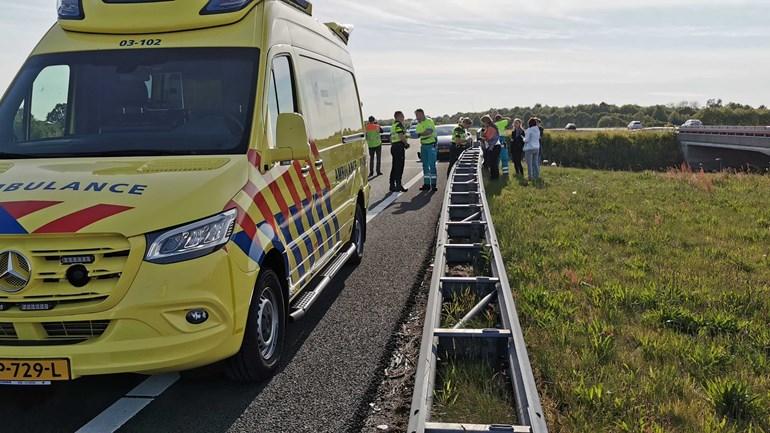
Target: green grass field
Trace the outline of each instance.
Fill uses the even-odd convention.
[[[614,172],[546,167],[544,188],[525,187],[516,182],[488,184],[487,190],[497,229],[551,432],[770,432],[770,189],[770,177],[736,174],[651,173]]]

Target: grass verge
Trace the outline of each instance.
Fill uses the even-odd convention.
[[[770,177],[738,174],[705,174],[682,171],[629,173],[546,167],[544,188],[524,187],[514,181],[487,186],[493,216],[551,432],[770,432],[770,233]]]
[[[476,361],[449,361],[444,363],[438,368],[437,387],[434,393],[433,415],[432,420],[438,422],[459,422],[477,424],[505,424],[514,425],[517,421],[514,413],[510,381],[501,371],[497,371],[487,364]]]

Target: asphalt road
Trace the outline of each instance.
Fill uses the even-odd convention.
[[[289,326],[286,356],[278,374],[269,382],[258,385],[237,385],[223,378],[217,365],[182,374],[181,378],[122,426],[120,432],[206,433],[235,432],[358,432],[389,355],[388,345],[410,302],[413,287],[419,282],[431,252],[442,195],[418,192],[421,179],[408,192],[402,195],[370,222],[364,262],[356,268],[346,267],[304,319]],[[45,387],[0,387],[0,432],[16,433],[75,432],[98,416],[147,378],[139,375],[111,375],[87,378]],[[383,176],[370,180],[373,187],[371,209],[376,208],[387,196],[390,161],[389,146],[383,148]],[[416,155],[416,145],[409,152],[404,182],[414,179],[421,171]]]

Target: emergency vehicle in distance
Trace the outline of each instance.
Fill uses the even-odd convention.
[[[350,29],[334,23],[322,24],[312,18],[312,4],[303,0],[191,0],[168,2],[153,0],[60,0],[58,21],[40,41],[0,102],[0,383],[46,383],[83,376],[126,372],[153,373],[189,369],[223,360],[228,376],[238,381],[260,381],[270,376],[281,359],[287,320],[300,319],[346,262],[359,263],[363,254],[369,191],[363,121],[355,76],[347,45]]]

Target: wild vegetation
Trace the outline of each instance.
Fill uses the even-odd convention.
[[[617,172],[547,167],[544,171],[544,188],[521,187],[517,182],[491,183],[487,186],[493,217],[551,431],[559,433],[608,432],[770,432],[770,177],[741,174],[705,174],[672,169],[666,172]]]
[[[764,106],[756,107],[735,103],[725,103],[717,99],[708,101],[705,107],[693,102],[682,102],[677,104],[646,106],[627,104],[621,106],[603,103],[559,107],[538,104],[532,107],[520,107],[493,109],[483,112],[467,112],[435,117],[436,123],[457,123],[460,117],[469,117],[474,120],[474,126],[480,126],[480,117],[490,112],[498,112],[502,115],[513,118],[517,117],[525,120],[533,116],[541,117],[546,128],[563,128],[569,123],[574,123],[580,128],[602,128],[625,127],[632,121],[642,121],[647,127],[679,125],[691,118],[698,119],[709,125],[726,125],[765,126],[770,125],[770,110]]]
[[[548,131],[544,139],[543,154],[546,159],[568,167],[620,170],[662,170],[681,165],[683,158],[676,134],[672,131],[616,131],[594,132]]]

